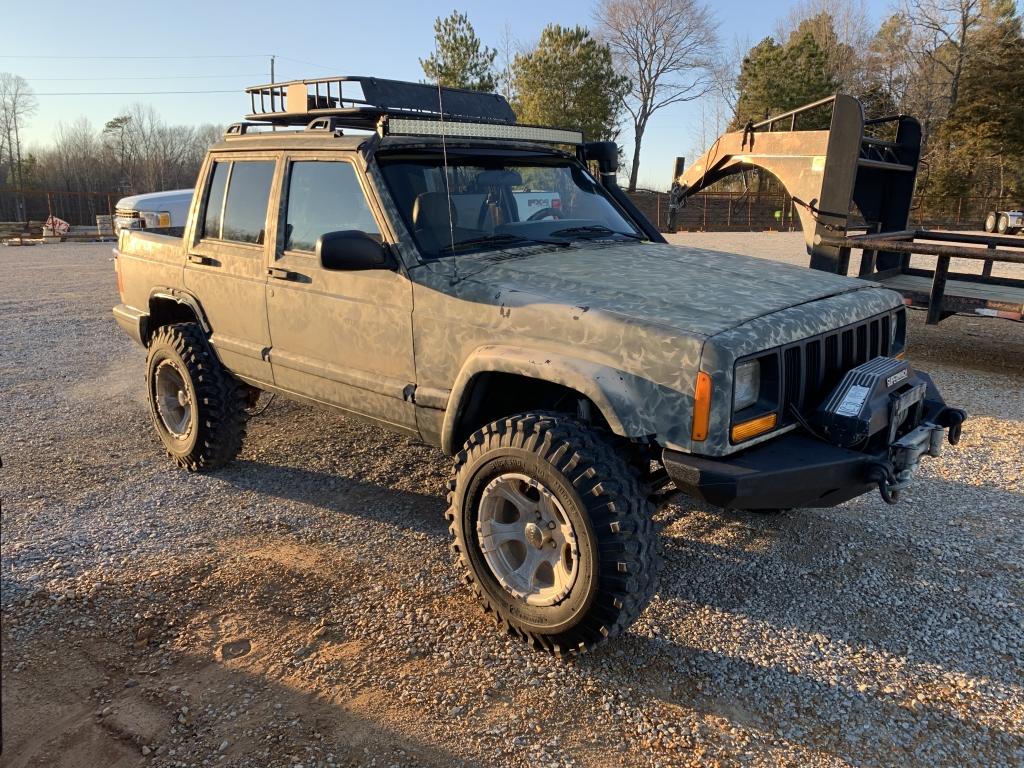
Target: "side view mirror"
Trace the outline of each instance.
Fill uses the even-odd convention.
[[[614,174],[618,171],[618,148],[616,142],[612,141],[604,141],[602,142],[590,142],[583,145],[583,153],[586,160],[597,162],[601,175]]]
[[[393,269],[395,264],[389,250],[381,243],[365,232],[354,230],[347,230],[325,233],[316,242],[316,254],[323,268],[331,270],[352,270]]]

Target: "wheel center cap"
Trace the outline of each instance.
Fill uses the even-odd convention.
[[[530,522],[525,527],[525,535],[528,542],[535,548],[540,549],[543,545],[544,536],[540,527],[534,523]]]
[[[179,390],[177,394],[177,398],[178,402],[181,407],[185,407],[188,402],[187,393],[183,390]]]

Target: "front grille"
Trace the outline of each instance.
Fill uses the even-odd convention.
[[[781,419],[783,424],[793,423],[792,406],[803,416],[813,411],[840,381],[845,372],[876,357],[889,355],[891,340],[890,314],[886,313],[840,329],[799,341],[782,348]]]
[[[115,209],[115,215],[120,218],[139,218],[141,215],[139,211],[132,209]]]

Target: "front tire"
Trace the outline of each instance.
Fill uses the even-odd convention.
[[[472,435],[455,459],[447,516],[453,541],[452,549],[474,594],[507,632],[557,656],[581,653],[622,632],[637,618],[652,597],[657,582],[652,520],[653,509],[643,492],[637,474],[601,433],[568,416],[543,413],[514,415],[491,423]]]
[[[147,394],[154,426],[168,454],[177,465],[192,472],[208,471],[223,466],[232,460],[240,450],[246,427],[245,410],[247,399],[247,387],[232,376],[216,358],[202,330],[194,322],[159,327],[152,338],[147,359]]]

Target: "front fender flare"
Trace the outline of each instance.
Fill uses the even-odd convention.
[[[650,396],[663,389],[652,382],[595,362],[549,352],[502,345],[489,345],[478,348],[466,360],[454,383],[442,425],[441,446],[444,453],[451,454],[458,448],[453,445],[454,435],[467,401],[466,396],[475,377],[483,373],[505,373],[523,376],[560,385],[576,391],[590,400],[598,409],[614,433],[621,436],[635,438],[646,437],[654,433],[649,413]]]

